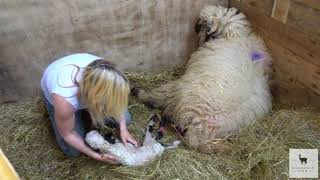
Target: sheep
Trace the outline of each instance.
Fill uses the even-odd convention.
[[[169,82],[149,91],[144,90],[138,87],[132,88],[132,94],[136,96],[146,104],[161,110],[163,118],[171,122],[180,129],[188,146],[197,150],[208,153],[217,152],[228,150],[228,146],[218,139],[224,138],[237,133],[241,128],[256,120],[264,117],[271,110],[272,99],[269,87],[269,79],[271,67],[271,56],[269,55],[262,39],[255,34],[250,27],[245,15],[234,8],[228,8],[217,6],[207,6],[201,10],[199,19],[195,27],[195,29],[199,37],[199,48],[191,56],[186,65],[185,73],[177,80]]]
[[[110,143],[106,140],[104,138],[97,130],[92,130],[86,134],[85,139],[86,143],[91,147],[96,150],[100,151],[102,153],[109,153],[119,158],[119,162],[124,165],[131,166],[141,166],[146,164],[150,162],[157,157],[161,156],[166,149],[170,149],[178,147],[181,141],[174,141],[172,145],[170,146],[163,145],[156,141],[154,137],[152,137],[152,131],[154,124],[157,119],[157,115],[153,115],[150,119],[145,135],[144,141],[143,142],[143,146],[136,148],[133,145],[129,144],[125,147],[117,138],[114,144]]]

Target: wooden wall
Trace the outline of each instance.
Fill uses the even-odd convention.
[[[0,103],[14,101],[34,96],[40,87],[40,79],[43,71],[47,65],[56,59],[73,53],[86,52],[94,54],[116,63],[121,70],[136,71],[157,71],[170,68],[174,65],[184,62],[197,47],[197,36],[194,30],[194,25],[199,15],[200,9],[206,5],[217,5],[228,6],[228,0],[103,0],[57,0],[53,1],[39,0],[0,0]]]
[[[299,105],[311,105],[320,107],[320,0],[230,0],[230,6],[239,8],[245,13],[257,32],[262,36],[273,57],[274,77],[274,84],[272,89],[275,99],[283,103],[287,103]]]

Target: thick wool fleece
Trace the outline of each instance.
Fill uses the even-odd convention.
[[[271,58],[266,49],[263,41],[252,32],[244,14],[238,12],[233,8],[229,9],[222,7],[209,6],[203,9],[200,15],[200,21],[210,26],[209,30],[199,33],[200,41],[201,45],[197,51],[193,53],[187,64],[187,68],[185,74],[179,79],[164,85],[149,92],[141,90],[137,94],[140,99],[162,109],[165,117],[181,128],[186,130],[185,138],[189,146],[196,148],[202,151],[209,152],[219,149],[218,145],[213,141],[234,134],[241,128],[256,120],[265,116],[271,110],[271,97],[268,82],[268,76],[270,69]],[[208,42],[201,42],[203,40],[209,38]]]

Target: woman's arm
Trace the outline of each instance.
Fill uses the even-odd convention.
[[[79,151],[94,159],[101,161],[115,164],[116,162],[117,164],[117,158],[114,156],[106,154],[100,154],[94,151],[89,147],[86,145],[82,137],[75,131],[74,132],[75,120],[75,111],[71,104],[67,102],[64,98],[56,94],[52,94],[53,105],[54,105],[55,110],[55,114],[54,114],[57,127],[58,130],[62,138],[70,145]]]
[[[132,144],[136,147],[138,147],[138,143],[129,132],[127,128],[126,123],[125,115],[123,113],[122,116],[120,118],[119,122],[120,132],[120,136],[122,141],[125,146],[126,146],[128,142]]]

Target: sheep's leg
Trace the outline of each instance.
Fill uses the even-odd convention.
[[[169,83],[163,85],[158,88],[156,88],[151,91],[146,91],[142,89],[135,87],[134,86],[131,90],[132,95],[137,97],[144,102],[144,103],[152,108],[162,108],[164,105],[168,97],[174,86],[173,83]]]
[[[197,149],[202,152],[209,154],[214,153],[226,153],[230,151],[231,149],[231,148],[230,144],[226,144],[228,143],[221,141],[223,140],[212,140],[212,141],[205,144],[203,144],[199,145]]]
[[[164,133],[164,128],[167,121],[167,118],[163,117],[162,117],[160,121],[160,125],[156,135],[156,140],[158,141],[163,137]]]

